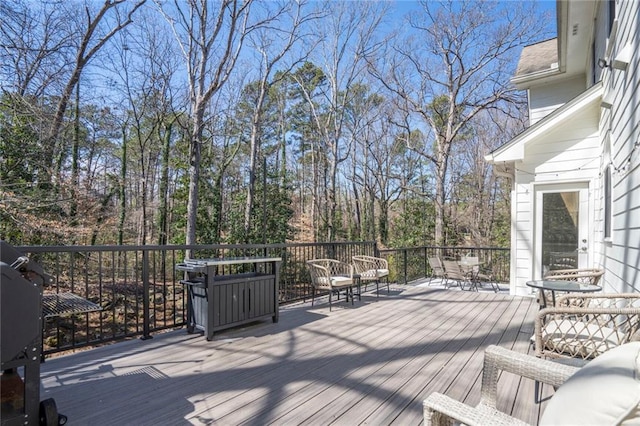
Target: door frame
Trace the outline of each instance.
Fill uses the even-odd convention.
[[[533,213],[534,231],[532,253],[532,275],[533,279],[542,279],[542,215],[543,211],[542,206],[542,200],[543,194],[565,192],[579,192],[579,218],[578,229],[579,237],[578,268],[586,268],[590,264],[594,247],[593,240],[592,223],[593,219],[591,214],[593,201],[591,196],[590,185],[590,181],[578,181],[574,182],[554,183],[538,183],[534,185],[533,198]]]

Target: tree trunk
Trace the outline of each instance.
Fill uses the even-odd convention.
[[[266,94],[266,82],[262,79],[260,86],[260,92],[255,106],[255,110],[252,119],[252,123],[250,143],[249,185],[248,185],[244,216],[244,234],[243,238],[245,243],[250,243],[249,239],[251,227],[251,214],[254,206],[255,188],[257,161],[258,153],[260,146],[260,127],[262,119],[262,114],[264,101]]]
[[[159,188],[159,206],[158,217],[159,215],[158,226],[159,233],[158,236],[158,245],[166,245],[168,241],[168,222],[167,218],[168,212],[168,192],[169,170],[169,165],[170,145],[172,133],[172,127],[173,123],[169,123],[165,125],[165,129],[161,163],[161,173]]]
[[[79,81],[76,87],[75,107],[74,114],[74,135],[72,151],[72,174],[71,191],[72,197],[70,210],[71,226],[77,226],[77,219],[78,201],[77,203],[79,184],[79,156],[80,134],[80,86]]]
[[[196,244],[197,211],[198,207],[198,190],[200,174],[201,149],[203,130],[204,106],[203,104],[196,105],[193,127],[194,131],[192,134],[190,144],[189,169],[189,185],[187,211],[186,242],[187,246]],[[190,249],[187,256],[190,257]]]
[[[224,171],[221,169],[215,177],[212,192],[213,190],[212,198],[213,222],[212,227],[214,231],[214,240],[210,243],[216,244],[221,242],[222,217],[223,199],[223,181]]]
[[[389,206],[387,200],[381,199],[379,203],[380,210],[378,219],[380,239],[381,243],[386,246],[388,242],[389,235],[388,228],[388,214]]]
[[[124,226],[126,215],[126,188],[127,166],[127,128],[126,123],[122,125],[122,153],[121,164],[120,187],[120,214],[118,226],[118,245],[123,245],[124,241]]]
[[[445,244],[444,237],[444,223],[445,213],[446,191],[445,193],[446,186],[447,162],[448,156],[445,152],[445,147],[438,145],[437,161],[436,168],[435,208],[435,243],[437,247]]]

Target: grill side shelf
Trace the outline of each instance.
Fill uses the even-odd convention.
[[[45,293],[42,297],[42,306],[43,316],[47,318],[69,314],[84,313],[98,311],[102,310],[101,306],[72,293],[61,293],[47,294]]]

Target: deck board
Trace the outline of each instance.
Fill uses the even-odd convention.
[[[224,425],[303,424],[315,425],[392,424],[420,424],[422,420],[422,400],[432,392],[439,391],[473,405],[478,402],[484,349],[492,343],[528,353],[533,320],[537,307],[533,299],[500,294],[467,292],[415,286],[392,285],[391,293],[381,290],[379,298],[369,292],[353,305],[339,301],[330,313],[326,303],[290,305],[282,308],[279,323],[265,322],[219,333],[213,341],[178,330],[154,336],[152,340],[133,340],[47,360],[42,366],[42,398],[55,398],[59,411],[69,417],[68,425],[153,424],[220,424]],[[501,378],[500,406],[522,420],[536,423],[540,406],[533,403],[533,382],[505,374]]]

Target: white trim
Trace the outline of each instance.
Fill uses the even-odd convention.
[[[533,82],[551,77],[562,76],[564,73],[560,71],[559,67],[557,61],[548,69],[537,71],[525,75],[513,77],[509,80],[517,89],[522,90],[529,89]]]
[[[525,130],[506,144],[498,148],[484,157],[487,162],[492,163],[520,161],[524,159],[524,151],[525,145],[535,140],[543,134],[555,128],[565,122],[579,112],[593,104],[602,100],[603,88],[601,81],[575,98]]]
[[[530,195],[533,208],[531,211],[532,219],[533,244],[531,253],[532,257],[531,268],[531,275],[536,279],[541,279],[541,270],[537,267],[543,263],[541,258],[542,234],[542,194],[565,192],[578,192],[580,197],[579,212],[578,237],[581,239],[586,239],[586,251],[579,251],[579,258],[578,256],[579,267],[588,267],[592,261],[594,246],[592,224],[593,220],[592,215],[593,201],[591,192],[593,183],[588,180],[569,181],[548,183],[542,183],[532,182],[531,187]]]

